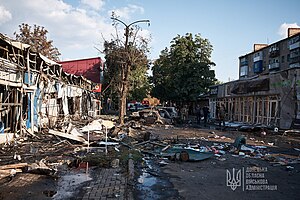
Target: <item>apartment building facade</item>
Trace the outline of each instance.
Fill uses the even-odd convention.
[[[261,124],[287,129],[293,128],[300,120],[300,28],[290,28],[288,31],[288,37],[271,44],[255,44],[252,52],[239,57],[239,80],[226,83],[211,87],[210,100],[210,108],[212,112],[212,116],[216,119],[216,109],[217,105],[224,104],[227,109],[227,121],[243,122],[251,124]]]

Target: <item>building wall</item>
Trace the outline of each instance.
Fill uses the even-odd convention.
[[[260,123],[285,129],[292,128],[294,121],[300,121],[300,28],[288,29],[288,37],[284,39],[266,46],[260,44],[254,45],[254,51],[243,56],[239,57],[239,80],[219,85],[217,89],[218,93],[217,97],[211,96],[210,101],[212,105],[224,103],[228,111],[227,116],[227,120],[250,123]],[[227,93],[231,90],[231,94]]]
[[[218,95],[211,95],[209,101],[212,118],[216,118],[216,105],[224,104],[227,111],[226,121],[232,121],[253,124],[264,124],[270,126],[278,127],[282,129],[290,129],[295,119],[300,119],[300,68],[291,68],[274,73],[262,75],[258,78],[246,79],[230,82],[217,86],[217,90],[214,88]],[[239,86],[241,87],[239,90],[235,89]]]
[[[254,51],[239,58],[239,79],[245,79],[251,77],[257,76],[258,75],[272,73],[277,71],[284,70],[289,68],[298,67],[300,64],[300,29],[297,29],[299,34],[295,34],[290,37],[269,45],[262,48],[254,47]]]
[[[61,103],[63,98],[59,94],[59,86],[66,85],[71,93],[64,96],[73,104],[75,97],[87,99],[81,106],[85,106],[87,112],[78,114],[88,116],[88,110],[94,110],[94,107],[90,106],[94,96],[91,94],[92,82],[81,76],[77,76],[66,73],[61,69],[61,65],[50,60],[44,56],[38,53],[32,52],[29,45],[15,42],[0,33],[0,123],[0,131],[6,133],[19,133],[19,134],[37,131],[41,127],[53,128],[57,125],[58,118],[63,118],[68,119],[70,113],[75,113],[84,109],[76,107],[68,112],[61,112],[67,110]],[[26,130],[25,132],[23,124],[26,124]],[[84,95],[81,94],[85,91]]]

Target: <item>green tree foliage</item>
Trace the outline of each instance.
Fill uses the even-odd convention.
[[[202,39],[199,33],[194,36],[190,33],[188,33],[184,36],[177,35],[171,42],[170,50],[167,48],[162,51],[159,58],[155,62],[153,68],[153,81],[154,87],[152,91],[152,95],[155,96],[164,101],[168,100],[176,102],[184,102],[196,100],[199,94],[208,92],[209,86],[213,85],[216,80],[214,70],[210,69],[215,65],[211,60],[211,55],[213,48],[208,39]]]
[[[23,23],[19,26],[19,33],[15,32],[14,33],[15,36],[17,41],[31,45],[32,50],[45,56],[52,60],[57,61],[59,61],[59,55],[61,55],[59,51],[56,47],[53,46],[53,42],[52,40],[48,40],[47,35],[48,31],[43,27],[35,25],[34,25],[33,29],[30,25]]]
[[[135,68],[131,73],[130,78],[129,76],[130,82],[130,86],[129,90],[128,99],[130,101],[132,100],[141,101],[146,97],[150,90],[150,82],[149,78],[147,74],[147,71],[149,68],[147,64],[147,60],[142,60],[144,61],[137,66]]]
[[[106,41],[104,44],[104,50],[106,61],[107,72],[109,75],[110,85],[114,84],[115,89],[116,87],[119,100],[119,120],[120,124],[124,124],[124,118],[126,111],[126,103],[129,92],[134,88],[138,88],[140,82],[144,80],[138,76],[144,74],[144,66],[147,70],[147,58],[146,53],[149,51],[148,46],[148,40],[138,35],[139,27],[133,24],[144,22],[149,22],[149,20],[140,20],[133,22],[128,25],[114,16],[114,12],[112,18],[114,20],[114,24],[117,30],[118,23],[124,24],[125,28],[125,32],[124,34],[125,38],[121,38],[117,35],[116,39],[109,42]],[[134,72],[138,74],[137,76],[133,76]],[[133,84],[133,81],[136,81],[136,84]]]
[[[117,45],[115,40],[110,42],[106,41],[104,44],[104,50],[106,62],[104,77],[105,82],[104,84],[104,88],[109,88],[105,92],[106,96],[112,99],[117,99],[113,97],[118,97],[120,92],[121,76],[121,68],[123,61],[122,53],[124,50],[124,48]],[[136,63],[132,66],[132,70],[130,71],[129,80],[128,96],[127,101],[135,100],[140,101],[145,98],[150,90],[150,81],[147,75],[147,70],[149,69],[148,65],[148,61],[145,53],[140,52],[135,55],[141,59],[136,59]]]

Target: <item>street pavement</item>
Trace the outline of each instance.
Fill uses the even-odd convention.
[[[100,170],[100,172],[95,179],[95,181],[93,181],[84,189],[86,190],[84,195],[82,199],[85,200],[101,200],[114,199],[118,200],[129,199],[128,197],[128,193],[126,193],[127,178],[126,178],[124,174],[120,173],[120,169],[118,168],[105,168]]]

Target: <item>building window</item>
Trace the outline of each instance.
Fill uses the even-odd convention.
[[[248,66],[241,66],[240,69],[240,76],[243,77],[248,75]]]
[[[282,56],[281,59],[282,63],[284,63],[284,56]]]
[[[263,62],[261,59],[260,61],[254,62],[253,67],[253,72],[255,73],[259,73],[263,71]]]

